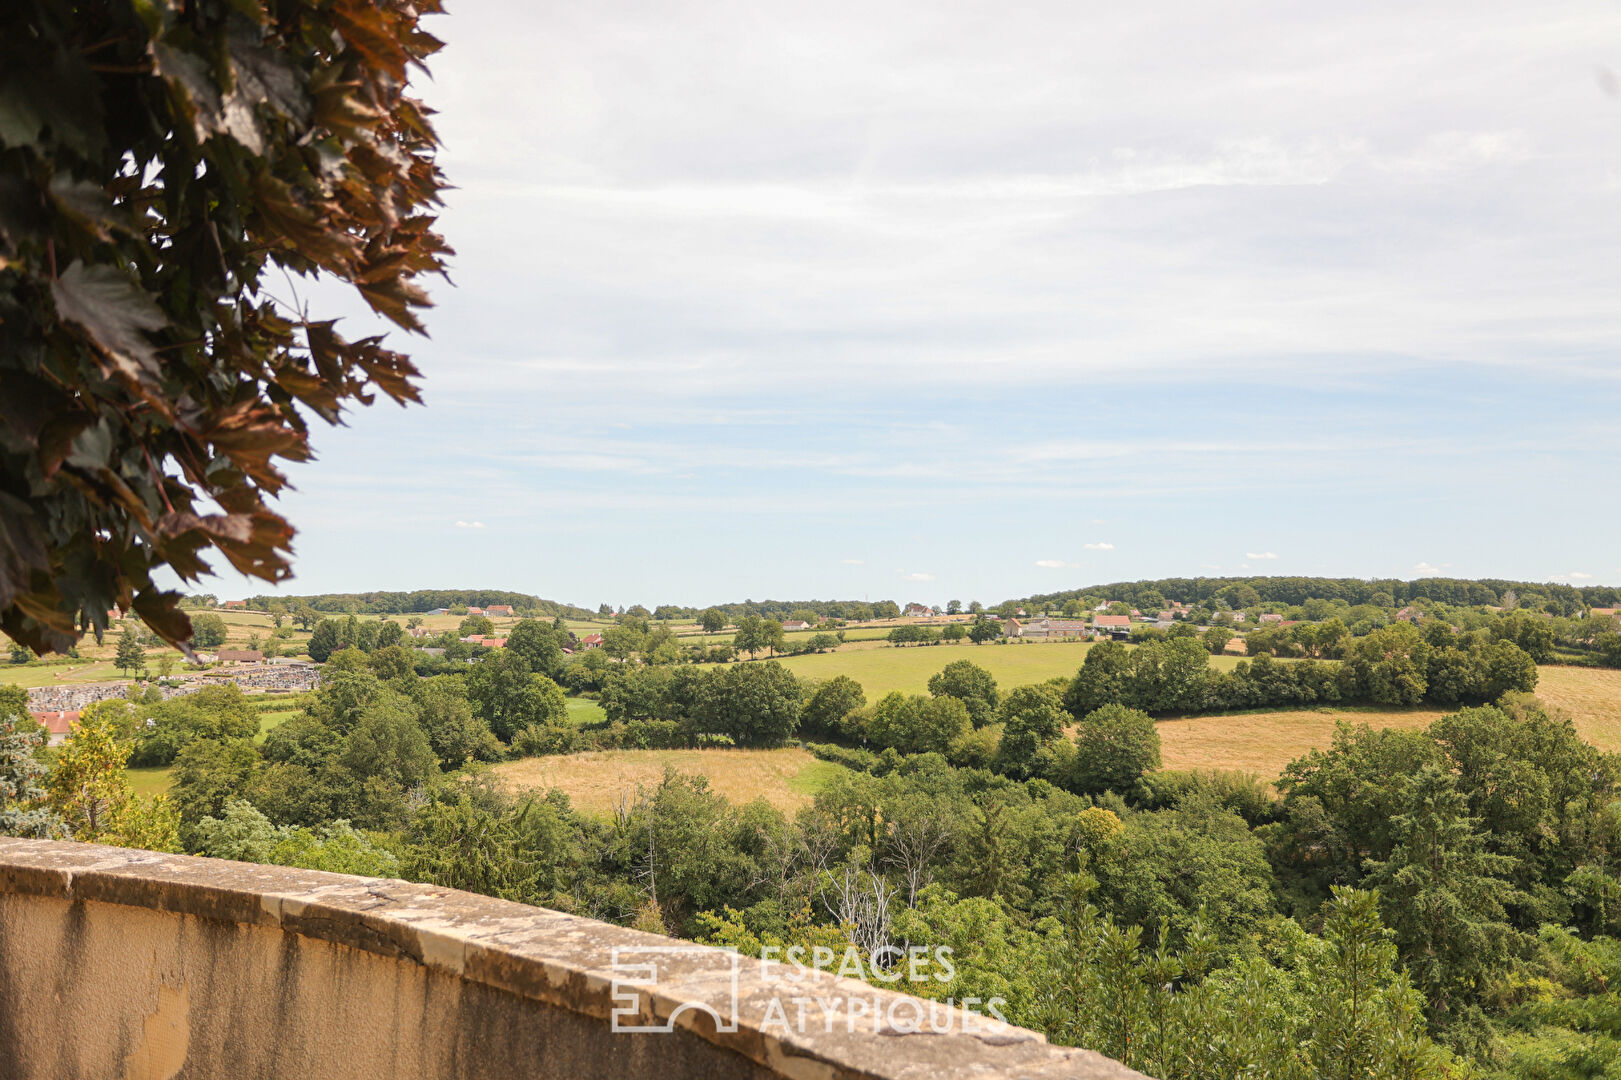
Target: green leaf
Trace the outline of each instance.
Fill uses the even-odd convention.
[[[168,324],[168,319],[150,296],[136,286],[117,268],[106,265],[87,266],[77,260],[50,286],[58,315],[63,321],[76,324],[86,332],[102,354],[112,361],[117,372],[137,381],[144,375],[157,375],[157,365],[152,345],[140,332],[159,330]]]

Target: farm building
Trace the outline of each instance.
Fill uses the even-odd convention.
[[[782,624],[784,630],[792,631],[799,630],[806,630],[810,628],[809,622],[802,620],[786,620]]]
[[[226,663],[259,663],[265,658],[260,650],[241,649],[220,649],[217,654],[218,661]]]
[[[1008,635],[1030,640],[1042,640],[1064,638],[1077,638],[1085,636],[1089,628],[1085,622],[1078,620],[1048,619],[1035,619],[1023,624],[1011,623]]]
[[[484,614],[490,617],[510,617],[514,615],[514,608],[510,605],[492,605],[484,608]]]

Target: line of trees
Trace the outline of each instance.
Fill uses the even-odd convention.
[[[1483,639],[1473,635],[1427,636],[1409,624],[1399,623],[1346,643],[1340,660],[1302,660],[1279,664],[1266,651],[1226,673],[1210,667],[1210,649],[1200,640],[1188,637],[1159,641],[1132,648],[1111,641],[1094,645],[1064,693],[1065,707],[1078,718],[1106,705],[1121,704],[1158,714],[1192,713],[1246,708],[1359,703],[1393,706],[1490,702],[1511,691],[1529,692],[1535,688],[1538,670],[1532,657],[1512,641]]]
[[[302,596],[255,595],[247,600],[249,606],[258,610],[266,610],[274,606],[290,611],[304,605],[315,612],[331,614],[418,614],[442,608],[447,609],[509,605],[518,613],[537,617],[586,619],[595,617],[595,613],[584,608],[521,593],[502,590],[474,589],[470,590],[428,590],[317,594]]]
[[[1621,602],[1621,591],[1612,586],[1583,586],[1490,579],[1425,578],[1412,580],[1277,576],[1170,578],[1111,583],[1031,596],[1006,602],[1031,609],[1057,610],[1070,600],[1094,604],[1114,600],[1152,612],[1173,601],[1189,605],[1245,609],[1260,605],[1303,605],[1312,600],[1389,608],[1427,602],[1459,606],[1524,606],[1566,616],[1577,614],[1588,606],[1613,606]]]

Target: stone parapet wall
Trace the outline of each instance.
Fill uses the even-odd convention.
[[[995,1080],[999,1078],[1133,1080],[1139,1075],[1090,1051],[1051,1047],[1036,1033],[962,1016],[947,1033],[909,1033],[886,1022],[900,999],[915,1013],[918,999],[816,972],[794,982],[789,968],[561,913],[425,885],[97,846],[0,838],[0,1047],[0,1080],[82,1077],[324,1080],[375,1077],[580,1078],[796,1078],[800,1080]],[[811,995],[834,1002],[828,1021],[797,1031],[773,1023],[784,995]],[[840,1012],[842,1000],[878,1001],[877,1010]],[[663,1032],[624,1033],[615,1026],[669,1027]],[[645,969],[625,966],[626,957],[658,958]]]

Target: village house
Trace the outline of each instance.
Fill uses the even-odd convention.
[[[1010,636],[1017,636],[1022,639],[1041,640],[1064,638],[1079,638],[1085,636],[1089,629],[1088,624],[1080,620],[1052,619],[1037,619],[1024,624],[1017,634],[1010,632]]]
[[[1263,613],[1258,618],[1259,624],[1277,624],[1283,622],[1283,615],[1275,613]]]
[[[1601,618],[1615,618],[1621,609],[1616,607],[1594,607],[1590,609],[1590,617]]]
[[[505,647],[508,639],[505,637],[484,637],[479,643],[487,648],[501,648]]]
[[[1394,617],[1398,620],[1413,623],[1418,623],[1422,617],[1422,613],[1414,607],[1410,606],[1405,606],[1398,611]]]
[[[223,603],[222,607],[227,610],[246,609],[246,600],[228,600]]]
[[[484,615],[491,617],[512,617],[515,611],[511,605],[492,605],[484,609]]]
[[[466,612],[468,616],[481,616],[486,614],[485,610],[481,607],[473,606],[469,606]]]
[[[53,747],[62,745],[81,715],[79,711],[53,710],[32,712],[33,718],[46,728],[48,736],[47,745]]]
[[[934,613],[931,608],[925,605],[916,603],[909,603],[904,610],[905,617],[925,617],[930,616]]]
[[[782,624],[784,631],[806,630],[810,628],[810,623],[804,620],[785,620]]]
[[[1093,630],[1101,634],[1114,638],[1122,637],[1128,635],[1130,630],[1131,620],[1130,616],[1118,615],[1099,614],[1094,616],[1092,623]]]
[[[585,649],[590,649],[600,647],[603,641],[603,636],[599,633],[593,633],[587,635],[581,639],[581,646]]]
[[[414,638],[419,638],[437,636],[436,632],[426,627],[407,628],[406,634]]]

